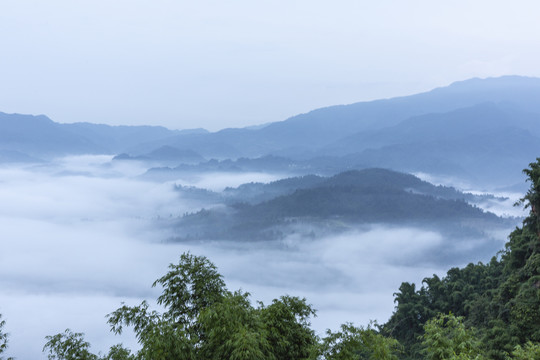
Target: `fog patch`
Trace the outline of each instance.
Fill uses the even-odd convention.
[[[528,215],[528,209],[525,209],[523,205],[516,205],[516,203],[525,195],[520,193],[500,192],[496,192],[492,194],[497,198],[493,199],[487,199],[476,204],[479,207],[485,210],[493,213],[499,216],[506,217],[524,217]],[[480,192],[476,192],[472,189],[471,193],[483,194]]]
[[[458,177],[445,176],[439,175],[435,175],[427,173],[421,172],[414,172],[410,173],[422,180],[430,183],[434,185],[439,185],[451,187],[454,187],[459,190],[469,189],[473,187],[471,183],[465,180]]]
[[[176,181],[177,185],[188,186],[193,186],[214,191],[221,191],[227,187],[237,187],[243,184],[253,182],[267,183],[288,177],[286,174],[277,174],[258,172],[231,173],[227,172],[214,172],[212,173],[188,174],[179,177]]]
[[[393,296],[403,281],[413,282],[420,285],[423,278],[437,274],[442,277],[449,268],[447,264],[443,265],[436,264],[429,255],[438,249],[442,242],[449,241],[436,232],[413,228],[386,228],[381,225],[374,225],[360,230],[315,240],[295,237],[279,242],[242,243],[213,241],[189,245],[192,252],[205,254],[217,265],[231,289],[241,288],[252,293],[252,298],[268,303],[274,298],[286,294],[304,297],[318,310],[318,317],[313,320],[314,329],[321,334],[328,328],[337,329],[340,324],[352,321],[359,325],[366,325],[371,319],[383,323],[388,319],[394,307]],[[461,266],[468,263],[461,258],[453,261],[452,266]]]
[[[468,182],[458,179],[460,178],[436,176],[425,173],[419,172],[413,174],[422,180],[429,182],[435,185],[441,185],[455,188],[460,191],[477,195],[492,195],[492,198],[487,198],[473,204],[484,210],[491,212],[498,216],[505,217],[522,217],[527,216],[529,210],[525,210],[521,205],[514,205],[526,194],[522,193],[505,191],[491,190],[487,192],[484,190],[480,190],[475,186]]]

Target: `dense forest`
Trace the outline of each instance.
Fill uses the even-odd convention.
[[[470,264],[462,269],[451,268],[443,279],[435,276],[423,280],[423,286],[419,289],[415,289],[415,284],[403,283],[395,295],[396,309],[389,321],[382,328],[382,332],[397,339],[404,346],[406,358],[414,359],[421,358],[423,344],[420,337],[425,336],[426,324],[440,313],[451,314],[461,317],[468,328],[474,328],[476,338],[482,341],[482,350],[488,358],[503,359],[517,346],[540,341],[540,212],[540,158],[524,171],[531,183],[529,190],[519,203],[530,209],[529,215],[523,222],[522,227],[516,228],[510,235],[504,251],[493,257],[489,263]],[[528,345],[536,348],[536,358],[540,358],[540,351],[537,345]]]
[[[157,300],[164,312],[153,311],[145,300],[138,306],[122,306],[107,316],[111,331],[120,335],[126,326],[133,328],[141,348],[135,352],[116,344],[105,354],[93,354],[89,343],[84,340],[84,334],[69,330],[46,338],[44,350],[49,359],[108,359],[112,360],[141,359],[327,359],[540,359],[540,212],[540,157],[523,172],[529,177],[530,188],[519,204],[531,210],[522,225],[511,232],[506,248],[486,263],[470,264],[463,268],[451,268],[443,279],[436,276],[425,278],[419,290],[414,284],[404,282],[395,294],[395,311],[387,322],[381,325],[374,323],[360,328],[348,322],[335,331],[328,330],[324,336],[318,336],[310,326],[310,318],[317,314],[307,300],[292,296],[283,296],[267,304],[251,302],[249,293],[228,290],[221,275],[207,258],[186,253],[181,256],[178,264],[171,264],[167,273],[152,284],[164,289]],[[9,337],[4,330],[8,326],[0,317],[0,360],[7,349]]]

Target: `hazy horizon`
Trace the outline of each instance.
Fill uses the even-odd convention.
[[[116,125],[161,125],[172,129],[205,128],[213,131],[228,127],[241,127],[277,121],[321,107],[413,94],[474,77],[495,77],[503,75],[539,76],[540,45],[536,35],[540,30],[536,17],[540,4],[531,0],[513,4],[501,1],[460,1],[444,4],[424,0],[407,3],[392,0],[367,4],[348,0],[336,3],[318,1],[258,2],[241,1],[230,4],[214,1],[191,3],[164,0],[150,3],[139,1],[78,1],[57,0],[46,2],[25,0],[0,4],[0,23],[9,36],[0,37],[0,44],[8,56],[1,57],[0,111],[10,113],[43,114],[60,123],[89,122]]]

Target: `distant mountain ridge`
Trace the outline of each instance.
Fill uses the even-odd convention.
[[[69,154],[126,153],[129,157],[144,158],[163,148],[175,149],[180,152],[190,151],[205,159],[219,159],[257,158],[272,155],[284,158],[297,164],[301,161],[306,169],[318,169],[325,160],[328,170],[337,172],[349,169],[378,166],[404,171],[419,171],[447,176],[454,174],[474,182],[486,181],[486,171],[493,171],[493,185],[509,185],[520,181],[519,170],[524,168],[540,154],[540,79],[516,76],[505,76],[497,78],[465,80],[427,92],[403,97],[327,107],[255,128],[227,129],[211,133],[203,130],[187,131],[175,131],[153,126],[113,126],[84,123],[58,124],[43,116],[16,115],[0,114],[0,150],[7,154],[14,152],[28,157],[47,158]],[[180,158],[177,165],[183,164]]]
[[[211,204],[225,201],[225,206],[213,206],[195,213],[185,215],[174,223],[176,241],[196,240],[200,239],[257,241],[282,239],[288,236],[311,238],[321,237],[353,230],[366,224],[384,224],[388,226],[420,226],[438,231],[465,242],[470,238],[483,239],[484,243],[475,245],[491,251],[501,244],[492,241],[483,231],[488,228],[492,230],[511,226],[513,220],[502,219],[491,213],[485,212],[465,201],[474,201],[475,195],[462,193],[453,188],[432,185],[411,175],[383,169],[366,169],[340,173],[331,177],[306,176],[281,180],[267,184],[244,184],[237,188],[226,189],[220,194],[194,191],[189,188],[177,188],[181,196],[192,195],[208,198]],[[449,243],[447,255],[462,247]]]
[[[47,158],[66,155],[87,154],[116,154],[129,147],[140,143],[159,139],[163,139],[180,134],[203,134],[208,132],[204,129],[178,130],[171,130],[158,126],[112,126],[103,124],[81,123],[66,124],[56,123],[44,115],[38,115],[8,114],[0,112],[0,151],[15,151],[25,155]]]

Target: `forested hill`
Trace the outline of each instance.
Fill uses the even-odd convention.
[[[415,176],[382,169],[366,169],[368,170],[344,172],[329,178],[312,176],[283,180],[268,184],[245,184],[236,189],[225,190],[228,207],[202,211],[184,216],[176,223],[178,238],[233,239],[259,240],[281,238],[292,233],[306,233],[311,236],[324,235],[334,232],[349,230],[360,224],[375,223],[425,225],[429,223],[430,228],[440,226],[459,232],[469,234],[489,224],[499,226],[504,224],[504,220],[467,203],[465,199],[473,196],[461,193],[452,188],[432,185],[419,179]],[[242,195],[244,189],[248,189],[246,196]],[[308,225],[303,230],[301,225]]]
[[[470,264],[463,268],[451,268],[443,279],[437,276],[424,279],[423,284],[418,290],[414,284],[404,282],[395,296],[396,310],[390,319],[383,327],[384,333],[397,339],[405,346],[407,358],[412,359],[422,358],[422,337],[425,331],[425,325],[438,314],[451,314],[464,317],[464,322],[467,327],[472,328],[476,338],[480,340],[479,345],[486,358],[503,360],[519,346],[532,342],[537,345],[525,345],[529,349],[536,349],[535,356],[531,353],[518,359],[540,359],[540,272],[540,212],[540,158],[524,171],[531,182],[531,188],[521,202],[532,210],[521,226],[511,233],[504,252],[487,263]]]

